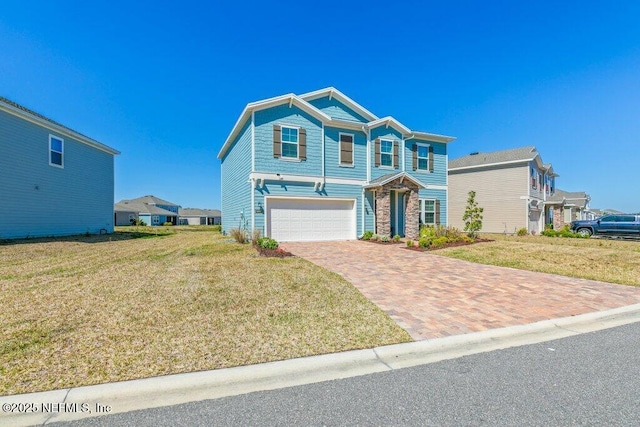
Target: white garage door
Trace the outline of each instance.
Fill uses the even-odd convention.
[[[268,198],[267,203],[267,235],[279,241],[310,241],[333,240],[347,240],[356,238],[355,223],[356,218],[355,209],[355,202],[351,200],[317,200],[295,199],[278,199]]]

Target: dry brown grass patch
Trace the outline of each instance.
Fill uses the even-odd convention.
[[[205,229],[170,227],[149,232],[140,227],[137,237],[120,232],[114,235],[42,240],[0,245],[0,327],[0,395],[38,391],[184,372],[221,368],[410,341],[409,335],[341,277],[298,258],[277,259],[260,257],[251,246],[228,242],[229,238]]]
[[[497,234],[484,236],[496,240],[479,246],[471,246],[441,250],[437,254],[484,264],[512,267],[522,269],[635,286],[640,286],[640,242],[602,239],[578,239],[537,236],[506,236]]]

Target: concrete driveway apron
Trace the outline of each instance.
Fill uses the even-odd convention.
[[[428,339],[535,322],[554,318],[570,316],[640,303],[640,288],[494,266],[482,265],[432,254],[407,250],[400,245],[383,245],[358,241],[340,241],[342,242],[284,243],[283,247],[294,254],[341,275],[390,316],[416,340]]]

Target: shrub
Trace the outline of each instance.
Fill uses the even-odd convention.
[[[393,241],[397,243],[398,242],[399,242],[401,238],[400,235],[397,234],[393,236]]]
[[[467,205],[464,213],[462,219],[465,223],[464,231],[466,231],[469,237],[473,238],[477,236],[477,232],[482,229],[483,208],[478,206],[478,204],[475,199],[476,192],[472,190],[468,194]]]
[[[414,247],[414,241],[412,240],[407,240],[406,243],[407,247]]]
[[[213,225],[212,228],[213,231],[221,232],[222,230],[222,229],[221,225]]]
[[[462,239],[463,242],[470,243],[474,243],[475,241],[476,240],[472,238],[467,236],[463,236]]]
[[[163,226],[173,226],[173,223],[169,222],[165,222],[164,221]]]
[[[384,235],[380,237],[380,241],[383,242],[388,242],[390,241],[390,237],[386,235]]]
[[[430,225],[425,225],[423,224],[420,229],[420,233],[419,234],[420,238],[425,237],[429,238],[433,238],[436,237],[436,228]]]
[[[458,229],[454,227],[446,227],[444,231],[444,235],[449,241],[450,242],[458,242],[463,240],[464,236],[463,236],[461,231]]]
[[[373,235],[374,235],[373,231],[366,231],[363,233],[362,240],[371,240]]]
[[[252,233],[252,243],[253,245],[257,245],[261,237],[261,231],[258,229],[254,229]]]
[[[546,228],[541,234],[541,235],[549,237],[555,237],[559,236],[559,232],[556,231],[551,228]]]
[[[230,230],[230,234],[233,239],[237,242],[242,244],[247,243],[248,239],[247,231],[236,228]]]
[[[262,237],[257,239],[257,243],[261,248],[274,250],[278,248],[279,247],[279,243],[274,239],[267,237]]]
[[[376,234],[373,234],[370,239],[372,241],[376,241],[380,240],[380,236]]]
[[[517,235],[520,236],[525,236],[529,234],[527,229],[523,227],[517,230]]]
[[[444,247],[449,241],[446,236],[439,236],[441,237],[437,237],[432,241],[430,246],[434,248]]]
[[[427,248],[431,245],[433,238],[431,237],[421,237],[418,242],[418,246],[422,248]]]
[[[134,218],[130,220],[131,225],[136,226],[146,226],[147,224],[142,219],[138,218]]]

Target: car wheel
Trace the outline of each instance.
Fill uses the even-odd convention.
[[[588,237],[592,235],[592,233],[590,229],[586,228],[581,228],[576,232],[582,236],[586,236]]]

